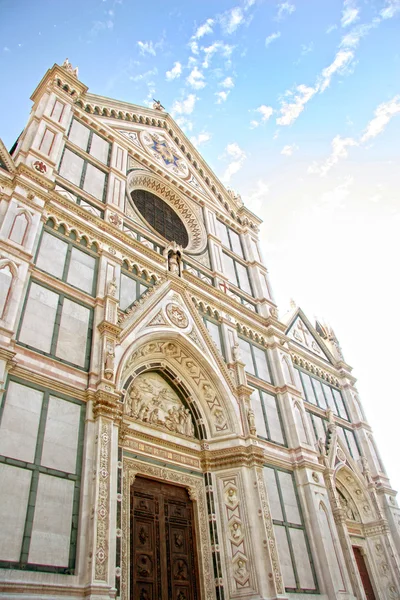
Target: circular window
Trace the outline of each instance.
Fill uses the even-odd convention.
[[[188,244],[189,240],[187,231],[182,221],[173,209],[159,197],[146,190],[137,189],[131,192],[131,197],[137,209],[151,227],[155,230],[168,241],[174,241],[185,249]]]

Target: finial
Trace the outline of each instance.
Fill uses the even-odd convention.
[[[62,65],[63,68],[72,75],[77,78],[78,78],[78,67],[73,68],[68,58],[66,58]]]

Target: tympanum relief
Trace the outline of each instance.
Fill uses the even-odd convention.
[[[190,437],[195,437],[193,421],[189,409],[185,408],[178,396],[171,386],[156,372],[146,372],[138,376],[128,390],[125,403],[126,407],[126,415],[136,420],[161,427],[166,430]]]

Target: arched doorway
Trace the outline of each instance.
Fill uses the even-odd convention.
[[[131,516],[130,521],[131,537],[131,569],[130,596],[131,600],[198,600],[199,594],[198,573],[195,529],[194,525],[193,504],[185,488],[173,484],[137,476],[131,488]]]

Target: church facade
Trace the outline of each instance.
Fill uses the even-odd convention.
[[[260,220],[244,206],[239,196],[224,187],[158,101],[149,109],[91,94],[68,61],[48,70],[31,97],[33,105],[29,120],[10,154],[0,142],[0,510],[0,598],[163,600],[359,599],[394,600],[400,598],[400,509],[364,414],[354,379],[333,331],[324,323],[311,323],[301,309],[293,305],[287,315],[279,315],[258,241]]]

